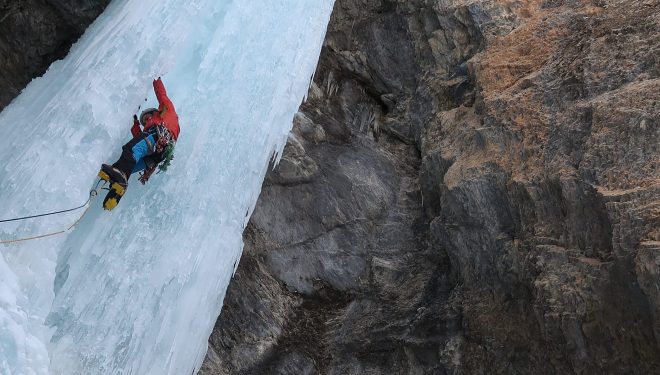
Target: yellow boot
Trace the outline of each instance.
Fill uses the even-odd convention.
[[[103,208],[109,211],[115,208],[124,194],[127,187],[115,182],[113,182],[110,187],[109,191],[106,196],[103,202]]]
[[[101,170],[98,173],[98,177],[105,181],[110,181],[110,177],[109,176],[105,171]]]

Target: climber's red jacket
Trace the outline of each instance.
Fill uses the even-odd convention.
[[[177,139],[180,131],[178,120],[178,116],[172,103],[168,97],[164,86],[160,78],[153,81],[153,85],[156,96],[159,103],[158,113],[147,120],[143,130],[141,130],[138,121],[134,121],[131,131],[132,135],[136,137],[153,126],[161,125],[165,126],[172,134],[175,140]]]

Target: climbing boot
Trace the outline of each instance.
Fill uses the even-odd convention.
[[[114,190],[111,189],[107,194],[103,202],[103,206],[104,210],[108,210],[109,211],[115,208],[118,204],[121,197],[116,194]]]
[[[102,164],[101,170],[99,173],[99,177],[107,181],[115,182],[121,185],[125,188],[127,184],[127,178],[126,174],[117,168],[113,166],[105,164]],[[103,177],[108,177],[106,178]]]
[[[120,184],[114,181],[110,186],[109,190],[103,202],[103,208],[106,210],[111,210],[116,207],[123,196],[126,190],[127,186]]]
[[[108,174],[104,171],[101,169],[98,173],[98,177],[105,181],[110,182],[110,178]]]
[[[101,169],[98,174],[99,177],[104,180],[110,182],[109,190],[103,202],[103,208],[106,210],[111,210],[115,208],[124,194],[127,188],[127,179],[125,173],[113,166],[105,164],[103,164]]]

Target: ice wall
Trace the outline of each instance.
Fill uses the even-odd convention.
[[[294,114],[309,86],[334,0],[114,0],[75,46],[67,58],[52,65],[44,77],[34,80],[0,116],[0,219],[72,207],[85,202],[101,162],[113,162],[130,136],[131,117],[139,105],[156,106],[150,81],[160,74],[180,116],[181,132],[173,165],[166,174],[154,175],[146,186],[139,185],[135,175],[118,209],[104,213],[99,197],[76,228],[63,235],[9,245],[0,245],[0,374],[190,374],[200,365],[206,350],[206,342],[221,306],[227,284],[242,251],[242,230],[257,198],[270,156],[283,148]],[[9,223],[0,223],[0,240],[36,235],[67,228],[82,212]]]

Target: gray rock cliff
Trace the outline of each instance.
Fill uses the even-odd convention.
[[[246,234],[244,255],[209,344],[209,353],[201,374],[293,374],[650,373],[660,373],[660,181],[659,177],[660,15],[658,1],[509,1],[451,0],[423,1],[337,0],[314,83],[296,118],[282,162],[268,176]]]
[[[105,8],[111,0],[0,0],[0,110],[6,106],[33,78],[42,75],[53,61],[65,57],[71,45],[80,37],[87,27]]]

